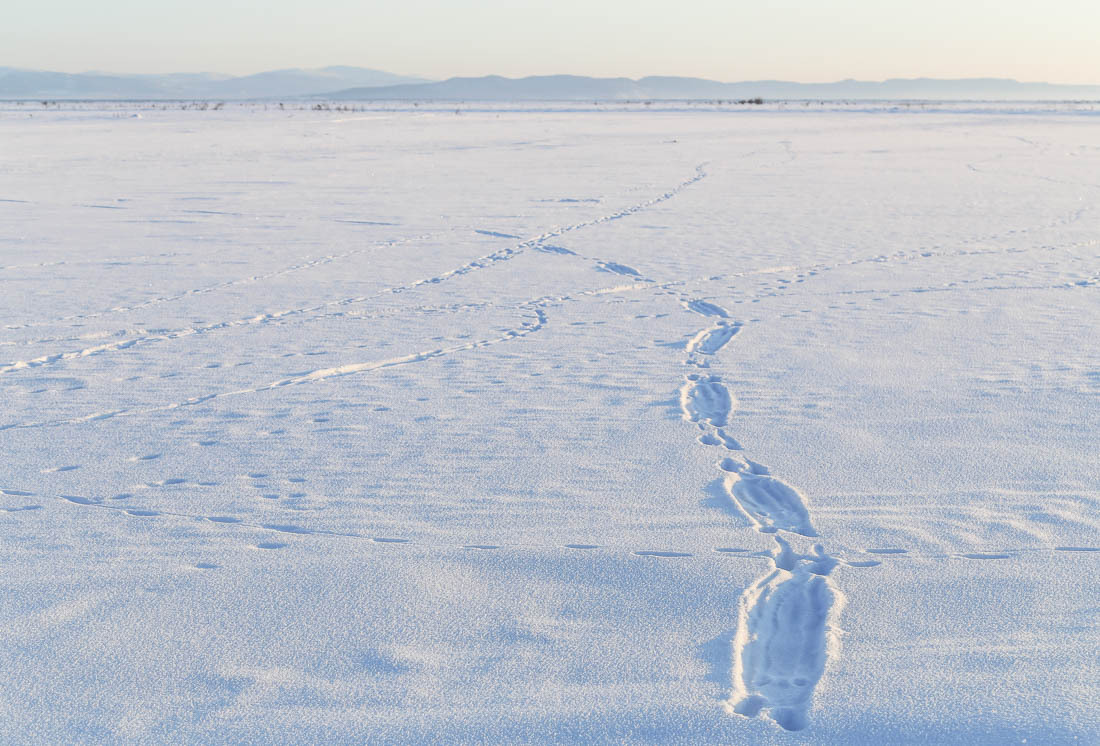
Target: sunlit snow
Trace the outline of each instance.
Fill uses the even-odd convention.
[[[177,105],[3,103],[0,121],[0,742],[519,743],[523,742],[794,743],[912,743],[1088,743],[1100,732],[1100,334],[1100,128],[1091,105],[676,105],[426,106],[374,104],[349,112],[259,103],[182,109]]]

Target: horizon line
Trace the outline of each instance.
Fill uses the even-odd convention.
[[[436,78],[414,73],[396,73],[380,67],[369,67],[362,65],[332,64],[315,67],[276,67],[238,74],[212,70],[174,70],[158,72],[126,72],[114,70],[88,70],[74,71],[12,65],[0,65],[0,70],[71,75],[98,75],[124,77],[139,76],[206,75],[224,76],[231,79],[280,72],[317,72],[335,69],[367,70],[407,78],[420,78],[421,82],[396,83],[390,85],[418,85],[444,82],[457,79],[500,78],[510,80],[521,80],[536,78],[566,77],[611,80],[629,80],[635,82],[651,78],[667,78],[705,81],[723,84],[752,83],[791,83],[801,85],[828,85],[842,83],[885,83],[897,81],[935,81],[939,82],[990,81],[1011,82],[1026,85],[1047,85],[1065,87],[1100,87],[1100,82],[1086,83],[1066,83],[1047,80],[1024,80],[1012,77],[991,75],[966,75],[955,77],[938,77],[929,75],[895,76],[880,78],[847,77],[834,79],[809,81],[775,77],[727,79],[697,75],[653,73],[638,76],[567,73],[534,73],[519,75],[505,75],[498,73],[486,73],[478,75],[452,75]]]

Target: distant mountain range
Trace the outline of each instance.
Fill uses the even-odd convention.
[[[94,72],[74,74],[0,67],[0,99],[259,99],[306,96],[341,89],[423,83],[425,79],[399,75],[371,69],[341,66],[317,69],[286,69],[236,77],[217,73],[119,74]]]
[[[497,76],[457,77],[438,82],[358,67],[329,67],[318,69],[287,69],[237,77],[213,73],[141,74],[63,73],[0,67],[0,99],[236,99],[321,98],[339,100],[500,101],[721,100],[758,98],[782,100],[1100,100],[1100,85],[1065,85],[994,78],[952,79],[892,79],[879,82],[848,80],[829,83],[804,83],[770,80],[725,83],[701,78],[656,76],[640,78],[599,78],[567,75],[535,76],[516,79]]]
[[[699,78],[654,76],[635,80],[627,78],[598,78],[562,75],[513,79],[496,76],[469,78],[456,77],[441,82],[353,88],[324,94],[327,98],[345,100],[545,101],[749,99],[759,97],[772,100],[826,99],[891,100],[1100,100],[1100,86],[1059,85],[990,78],[945,80],[928,78],[894,79],[878,82],[847,80],[830,83],[801,83],[769,80],[726,83]]]

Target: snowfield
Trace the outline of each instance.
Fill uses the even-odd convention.
[[[368,107],[365,112],[312,111],[251,104],[199,111],[141,105],[0,105],[0,743],[379,743],[1080,744],[1100,741],[1100,129],[1091,105],[787,106]]]

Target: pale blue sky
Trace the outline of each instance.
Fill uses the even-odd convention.
[[[816,2],[805,0],[561,0],[532,2],[427,0],[265,0],[1,0],[0,5],[0,65],[79,72],[93,69],[123,72],[213,71],[242,74],[283,67],[316,67],[341,63],[437,78],[494,73],[511,76],[558,73],[637,77],[649,74],[690,75],[730,81],[763,78],[822,81],[850,78],[999,76],[1067,83],[1100,83],[1100,0],[836,0]]]

